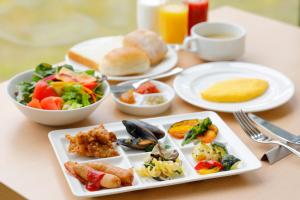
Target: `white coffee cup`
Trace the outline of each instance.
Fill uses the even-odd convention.
[[[235,24],[222,22],[203,22],[193,26],[191,30],[191,36],[186,38],[184,42],[183,48],[186,50],[195,52],[203,59],[209,61],[220,61],[233,60],[238,58],[242,56],[244,52],[245,48],[245,44],[246,30],[240,26]]]

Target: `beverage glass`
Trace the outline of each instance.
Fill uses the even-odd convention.
[[[164,0],[138,0],[137,5],[137,27],[141,29],[145,29],[153,31],[157,33],[159,33],[159,10],[161,5],[163,4]]]
[[[167,1],[160,7],[159,16],[159,27],[160,33],[164,41],[169,44],[181,44],[187,34],[188,26],[188,10],[187,5],[180,1]]]
[[[190,35],[191,28],[196,24],[207,21],[208,10],[209,4],[208,0],[184,0],[188,7],[188,34]]]

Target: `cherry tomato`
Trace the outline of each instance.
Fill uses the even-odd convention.
[[[49,86],[47,82],[43,80],[41,80],[36,83],[35,88],[33,94],[33,98],[38,99],[40,101],[45,98],[51,96],[58,96],[54,89],[53,88]]]
[[[27,106],[31,106],[29,107],[35,108],[42,109],[40,102],[38,99],[33,98],[28,104],[27,102]]]
[[[48,97],[44,98],[41,102],[41,105],[42,109],[49,110],[61,110],[62,108],[63,103],[63,99],[60,97]]]
[[[139,86],[136,90],[137,93],[143,94],[147,94],[158,93],[160,92],[156,86],[151,82],[147,82]]]

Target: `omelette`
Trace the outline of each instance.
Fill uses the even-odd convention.
[[[252,78],[240,78],[238,79],[234,79],[221,81],[214,84],[203,91],[201,93],[202,98],[208,101],[229,103],[242,102],[248,101],[258,97],[264,94],[268,88],[269,86],[268,82],[264,80]]]

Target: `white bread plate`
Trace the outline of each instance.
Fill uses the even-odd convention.
[[[106,54],[109,50],[123,46],[121,41],[124,36],[111,36],[107,37],[101,37],[88,40],[80,43],[70,48],[70,50],[76,50],[80,49],[91,57],[96,57],[96,55],[94,56],[94,52],[99,51],[103,51],[99,54]],[[127,76],[107,76],[108,80],[117,81],[126,81],[147,78],[158,75],[162,74],[170,70],[177,64],[178,58],[176,51],[168,46],[168,51],[166,57],[159,64],[151,66],[150,70],[144,74],[140,74]],[[86,66],[75,61],[70,58],[67,53],[65,56],[65,62],[73,66],[77,69],[83,69],[85,70],[91,67]]]

